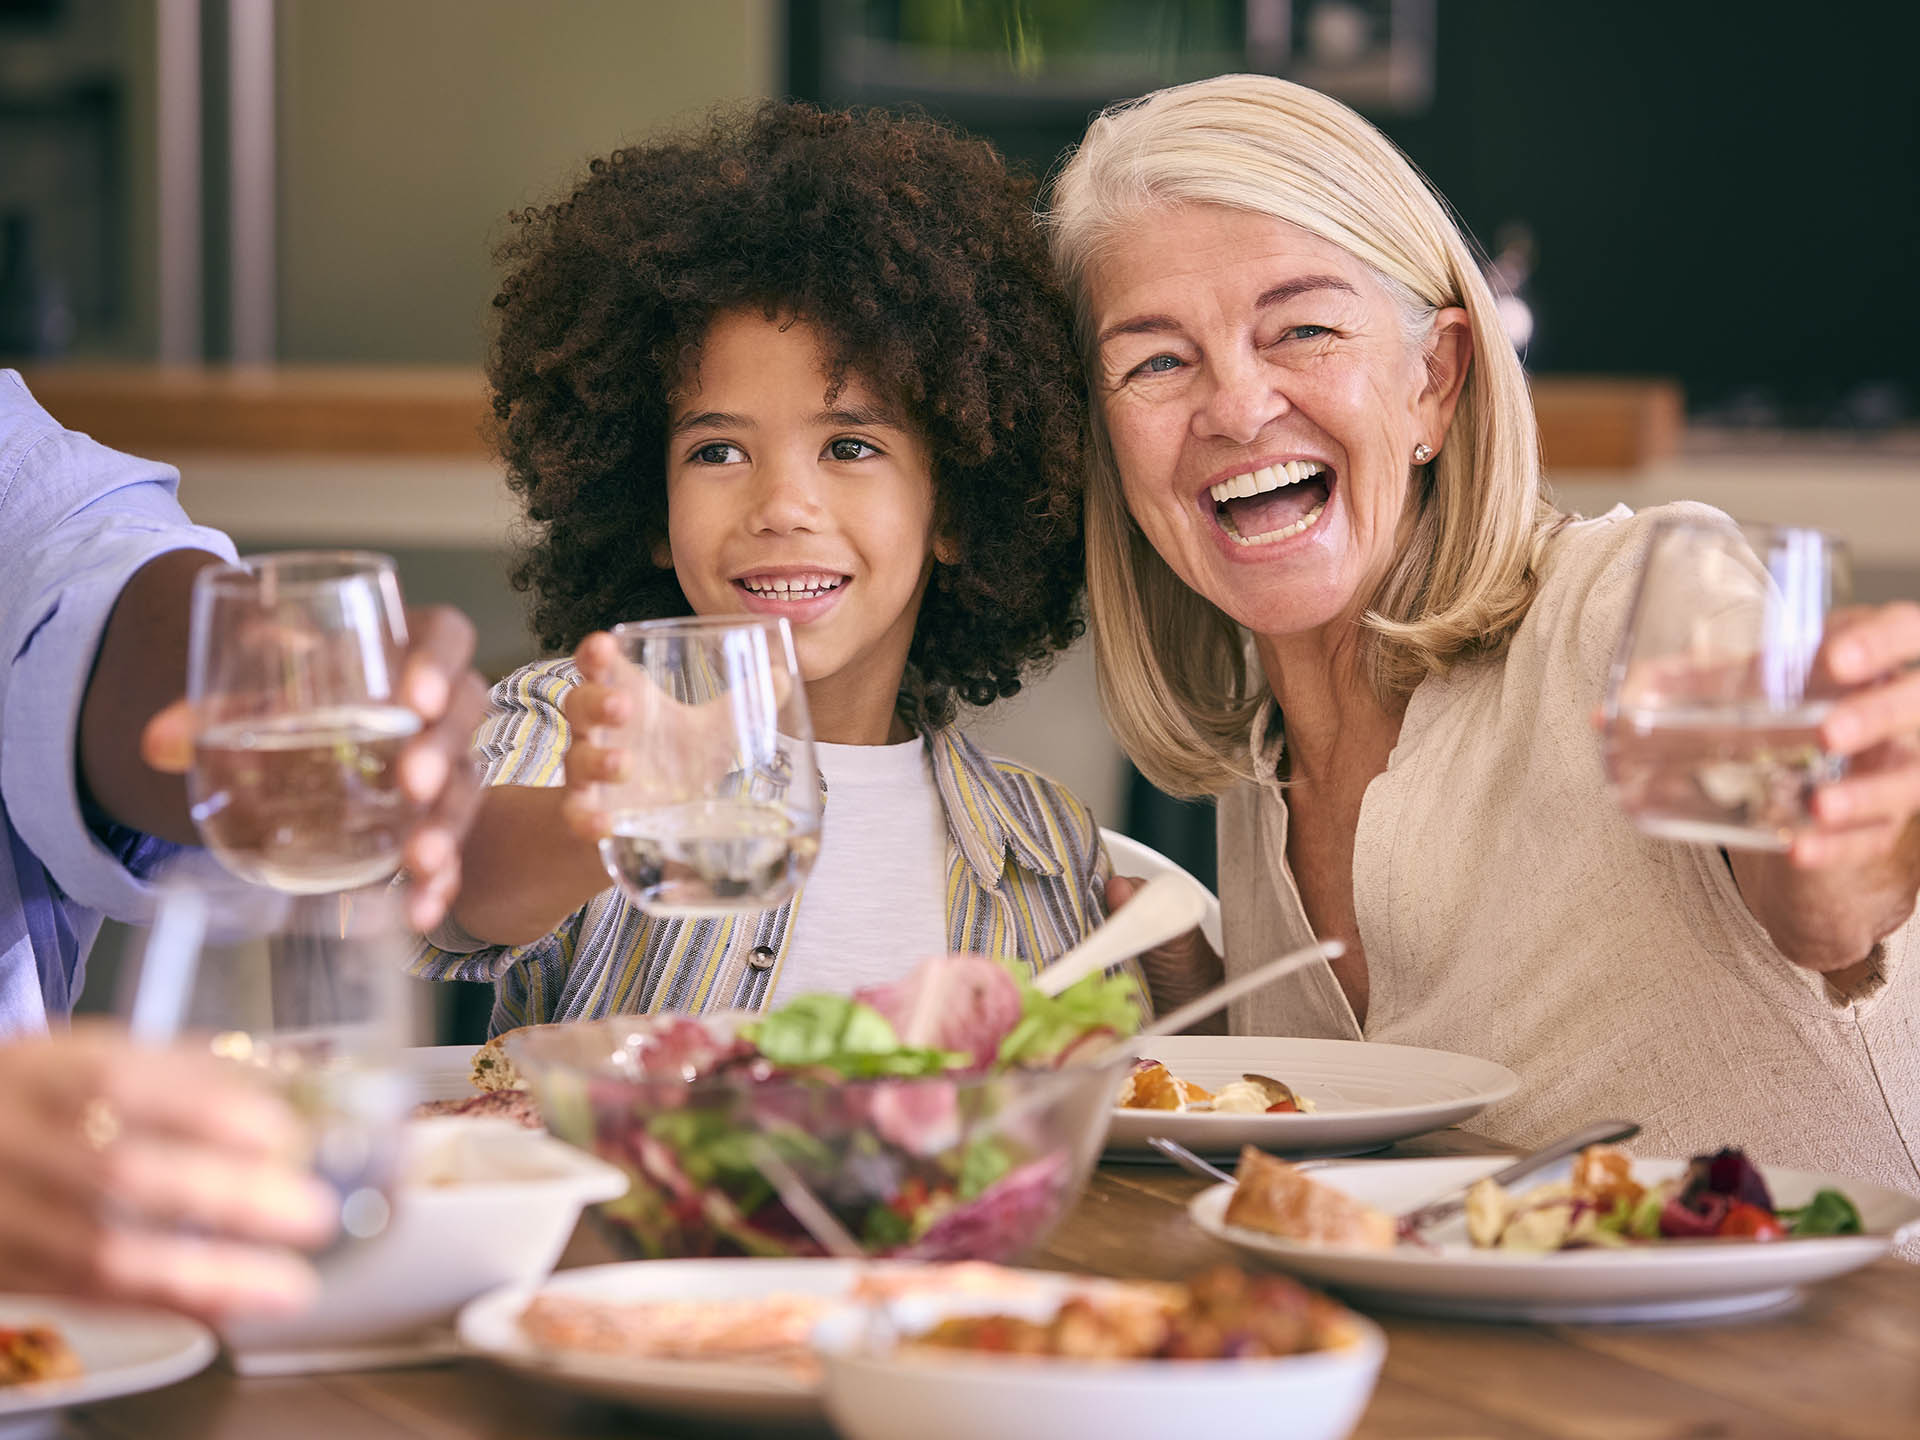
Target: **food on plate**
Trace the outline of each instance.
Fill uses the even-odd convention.
[[[1249,1146],[1243,1149],[1236,1175],[1237,1183],[1225,1213],[1226,1223],[1313,1245],[1365,1249],[1390,1249],[1396,1242],[1395,1219],[1331,1186],[1316,1181],[1296,1167]]]
[[[476,1051],[471,1061],[470,1078],[475,1088],[483,1092],[506,1091],[524,1091],[527,1087],[504,1048],[504,1040],[516,1030],[508,1030],[492,1037]]]
[[[1248,1274],[1223,1265],[1180,1285],[1107,1283],[1065,1299],[1045,1322],[1007,1314],[951,1316],[909,1342],[913,1347],[1089,1361],[1254,1359],[1287,1356],[1340,1347],[1353,1341],[1357,1332],[1346,1310],[1282,1274]]]
[[[421,1102],[414,1107],[411,1115],[418,1119],[451,1116],[484,1116],[506,1118],[534,1130],[544,1126],[536,1104],[504,1048],[504,1041],[518,1030],[509,1030],[494,1036],[476,1050],[470,1062],[470,1079],[476,1094]]]
[[[38,1381],[70,1378],[80,1375],[84,1367],[59,1330],[49,1325],[35,1324],[22,1326],[0,1326],[0,1385],[24,1384]]]
[[[415,1118],[428,1118],[450,1116],[483,1116],[504,1118],[531,1129],[543,1129],[543,1123],[533,1096],[524,1090],[497,1089],[485,1091],[471,1096],[425,1101],[415,1106],[412,1113]]]
[[[573,1296],[544,1294],[534,1297],[520,1317],[521,1328],[542,1349],[634,1358],[756,1362],[811,1373],[812,1361],[805,1344],[810,1330],[837,1301],[831,1296],[783,1293],[741,1299],[615,1303]]]
[[[1737,1148],[1693,1158],[1684,1177],[1644,1187],[1633,1178],[1630,1157],[1614,1146],[1597,1146],[1581,1151],[1570,1178],[1511,1195],[1488,1178],[1476,1183],[1467,1196],[1468,1237],[1476,1247],[1535,1253],[1590,1247],[1622,1246],[1665,1239],[1731,1238],[1770,1240],[1804,1236],[1862,1233],[1859,1211],[1841,1191],[1821,1189],[1805,1207],[1776,1208],[1762,1174]]]
[[[1105,1098],[1111,1043],[1138,1028],[1137,985],[1127,976],[1092,976],[1048,997],[1012,967],[974,954],[928,960],[903,980],[853,994],[806,994],[762,1015],[626,1017],[544,1029],[518,1054],[555,1132],[624,1168],[635,1182],[628,1195],[603,1210],[648,1257],[704,1254],[815,1255],[821,1250],[759,1170],[755,1146],[770,1146],[870,1253],[934,1260],[1010,1258],[1029,1247],[1060,1212],[1092,1153],[1090,1137]]]
[[[545,1291],[531,1300],[519,1318],[523,1332],[542,1349],[644,1359],[674,1359],[773,1365],[808,1376],[817,1373],[807,1342],[811,1329],[827,1311],[845,1302],[882,1303],[924,1293],[1023,1301],[1042,1293],[1042,1282],[1027,1274],[995,1265],[966,1263],[876,1269],[857,1275],[840,1294],[777,1292],[726,1299],[613,1301]]]
[[[1261,1075],[1247,1074],[1212,1093],[1191,1081],[1175,1076],[1161,1061],[1141,1058],[1123,1084],[1115,1103],[1121,1108],[1155,1110],[1188,1113],[1276,1114],[1313,1112],[1314,1104],[1281,1083]]]

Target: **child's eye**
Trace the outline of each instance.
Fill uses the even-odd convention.
[[[827,447],[829,457],[838,461],[854,461],[881,454],[878,449],[865,441],[848,437],[841,437],[831,441]]]
[[[725,442],[711,442],[696,449],[691,458],[694,463],[706,465],[723,465],[737,463],[745,457],[738,446]]]

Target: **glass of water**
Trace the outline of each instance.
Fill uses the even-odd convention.
[[[359,552],[294,552],[247,557],[237,565],[208,567],[196,577],[191,616],[188,691],[199,724],[189,786],[193,817],[207,847],[239,878],[291,892],[316,894],[350,889],[385,879],[396,871],[415,809],[399,785],[396,758],[421,725],[419,717],[397,699],[408,632],[394,563],[388,556]]]
[[[790,631],[784,619],[712,616],[617,625],[612,633],[623,657],[619,685],[633,699],[629,721],[596,737],[600,744],[626,752],[627,774],[601,791],[610,831],[600,842],[602,860],[613,879],[644,910],[662,916],[769,910],[791,896],[811,866],[819,844],[822,798],[803,686]]]
[[[1844,543],[1819,531],[1686,518],[1662,521],[1650,538],[1633,607],[1617,651],[1603,708],[1603,756],[1612,792],[1637,826],[1647,833],[1694,843],[1784,851],[1810,824],[1814,788],[1844,775],[1844,759],[1822,750],[1817,731],[1842,691],[1826,678],[1820,655],[1829,613],[1849,595],[1850,567]]]
[[[195,850],[170,861],[155,887],[155,908],[127,1006],[130,1030],[137,1040],[196,1044],[249,1072],[285,1097],[308,1128],[311,1167],[339,1196],[339,1228],[342,1242],[378,1236],[389,1224],[405,1120],[416,1095],[404,1051],[422,1041],[427,1020],[417,983],[405,971],[409,937],[401,897],[387,885],[323,896],[298,895],[243,883]]]

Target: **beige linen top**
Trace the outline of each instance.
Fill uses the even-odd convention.
[[[1234,1032],[1377,1040],[1473,1054],[1510,1066],[1523,1080],[1519,1093],[1469,1123],[1492,1138],[1527,1146],[1594,1118],[1625,1116],[1645,1127],[1634,1148],[1646,1154],[1684,1155],[1736,1144],[1764,1163],[1822,1169],[1920,1193],[1920,975],[1912,919],[1875,950],[1876,976],[1847,999],[1781,955],[1745,904],[1719,850],[1648,838],[1632,828],[1608,794],[1590,717],[1599,703],[1649,527],[1659,515],[1707,507],[1672,506],[1569,523],[1549,545],[1538,596],[1504,659],[1469,661],[1415,689],[1387,767],[1366,789],[1355,842],[1354,901],[1372,992],[1364,1036],[1326,963],[1233,1007]],[[1243,785],[1221,799],[1218,830],[1227,973],[1236,975],[1309,940],[1311,933],[1286,857],[1288,811],[1280,784]],[[1258,774],[1276,775],[1280,744],[1270,706],[1251,737]]]

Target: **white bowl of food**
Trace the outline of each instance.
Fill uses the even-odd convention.
[[[847,1440],[965,1440],[987,1434],[999,1440],[1058,1440],[1062,1435],[1097,1434],[1104,1440],[1154,1440],[1171,1435],[1287,1436],[1291,1440],[1341,1440],[1356,1427],[1376,1383],[1387,1345],[1379,1327],[1278,1274],[1245,1274],[1225,1267],[1178,1286],[1041,1276],[1034,1296],[909,1295],[887,1305],[838,1309],[815,1328],[814,1345],[825,1367],[824,1400],[829,1417]]]
[[[615,1198],[627,1189],[626,1177],[612,1166],[549,1135],[500,1119],[447,1118],[412,1121],[391,1220],[377,1238],[351,1242],[321,1258],[321,1294],[307,1311],[283,1318],[227,1321],[220,1330],[242,1373],[322,1368],[382,1349],[402,1351],[450,1320],[466,1301],[504,1285],[535,1282],[550,1273],[586,1205]]]

